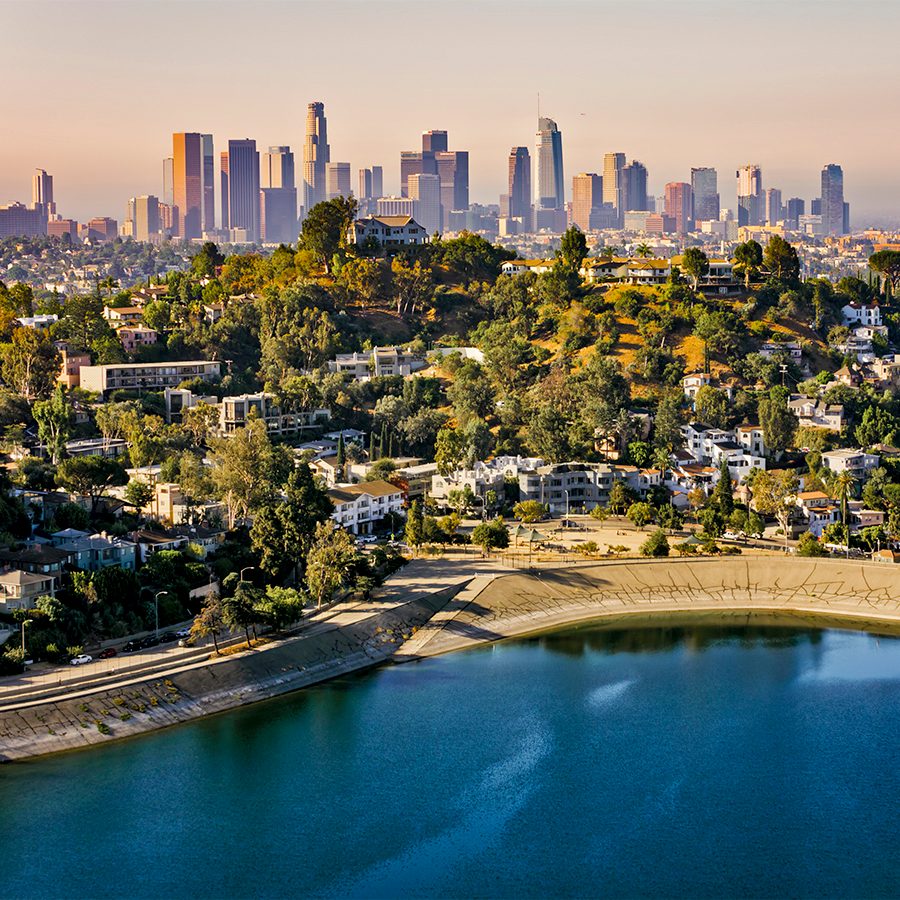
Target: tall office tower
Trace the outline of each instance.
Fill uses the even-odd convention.
[[[230,197],[229,176],[229,160],[227,150],[220,153],[220,195],[221,217],[221,228],[227,231],[230,227],[230,205],[229,201]]]
[[[764,214],[763,187],[762,174],[760,166],[755,164],[749,164],[737,170],[738,226],[756,226],[762,224]]]
[[[823,232],[827,235],[840,235],[846,233],[844,217],[843,172],[840,165],[834,164],[827,164],[821,171],[821,191],[823,226]]]
[[[432,174],[416,174],[409,177],[408,185],[410,198],[416,202],[416,220],[426,231],[430,235],[441,231],[442,225],[441,196],[441,181],[438,175]]]
[[[782,193],[780,189],[770,188],[765,191],[765,224],[771,226],[775,225],[784,218],[782,204]]]
[[[536,138],[535,179],[535,208],[557,210],[565,207],[565,194],[562,143],[562,136],[554,120],[544,117],[539,117]]]
[[[126,213],[126,220],[132,221],[132,233],[136,241],[147,242],[160,232],[159,207],[159,202],[157,197],[152,194],[133,198],[128,201]]]
[[[603,202],[612,204],[620,221],[624,213],[625,199],[624,179],[622,172],[626,163],[625,154],[620,152],[613,152],[604,154],[603,183]]]
[[[531,184],[531,162],[528,148],[519,146],[511,149],[508,160],[508,214],[510,218],[521,218],[524,231],[530,231],[532,227]]]
[[[578,226],[585,233],[594,227],[595,211],[602,206],[602,177],[594,173],[581,173],[573,176],[572,191],[572,212],[571,219],[573,224]]]
[[[326,165],[326,199],[330,200],[342,197],[348,198],[352,195],[350,162],[333,162]]]
[[[37,169],[32,179],[32,208],[43,212],[44,218],[48,218],[56,214],[56,207],[53,194],[53,177],[42,169]]]
[[[261,217],[260,222],[262,238],[267,242],[290,243],[297,239],[298,227],[297,192],[295,182],[295,165],[294,156],[289,146],[271,146],[267,152],[261,155]]]
[[[785,217],[785,227],[790,230],[798,230],[799,226],[799,217],[805,214],[805,200],[795,197],[788,200],[786,206]]]
[[[373,198],[372,185],[372,173],[371,169],[365,168],[358,169],[358,176],[359,182],[357,198],[361,203],[369,200]]]
[[[810,200],[810,215],[821,215],[822,211],[823,205],[821,197]]]
[[[228,141],[229,187],[229,214],[231,230],[239,229],[245,232],[245,239],[249,242],[257,242],[260,238],[260,162],[255,140],[249,139]]]
[[[204,188],[203,179],[204,160],[203,155],[203,136],[199,133],[174,133],[173,138],[173,194],[174,204],[177,209],[174,233],[185,240],[201,237],[203,225]]]
[[[215,230],[215,165],[213,145],[213,136],[209,134],[201,134],[202,158],[202,228],[204,232]]]
[[[174,160],[171,156],[163,159],[162,164],[162,195],[161,202],[174,207]]]
[[[303,202],[305,214],[316,204],[326,199],[326,167],[330,160],[330,150],[327,139],[327,122],[324,112],[324,104],[317,101],[307,105],[306,134],[304,148],[303,191]]]
[[[851,234],[850,219],[850,204],[846,201],[841,205],[843,206],[842,213],[843,213],[842,218],[843,234]]]
[[[448,149],[448,134],[446,130],[432,130],[422,133],[422,153],[431,153],[446,152]]]
[[[693,230],[693,223],[691,219],[692,201],[692,192],[690,184],[679,182],[665,184],[665,204],[664,215],[673,219],[675,232],[682,235]]]
[[[693,200],[693,206],[692,217],[695,222],[702,221],[718,220],[720,212],[720,199],[717,187],[717,172],[715,168],[709,167],[691,167],[691,184]]]
[[[647,190],[648,173],[646,168],[640,161],[635,160],[621,169],[621,176],[624,186],[622,215],[627,211],[644,211],[649,209]]]
[[[383,182],[383,166],[372,166],[372,195],[376,198],[380,197],[384,195]]]
[[[469,156],[468,151],[437,151],[435,155],[436,166],[441,188],[441,201],[443,212],[442,228],[447,229],[448,218],[451,212],[467,210],[469,205]]]
[[[408,181],[410,176],[417,174],[437,174],[437,168],[434,153],[419,151],[401,151],[400,160],[401,198],[408,196]]]

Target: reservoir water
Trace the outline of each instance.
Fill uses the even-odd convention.
[[[754,626],[743,629],[665,624],[620,631],[586,627],[345,678],[292,696],[121,744],[0,768],[0,897],[145,897],[887,897],[900,895],[900,640],[857,633]]]

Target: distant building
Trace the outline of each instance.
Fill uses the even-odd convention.
[[[294,156],[289,146],[270,146],[268,152],[261,154],[261,174],[260,178],[261,202],[260,226],[262,240],[271,243],[291,243],[296,241],[298,233],[298,216]]]
[[[305,214],[318,203],[326,199],[326,167],[330,160],[330,149],[327,138],[327,123],[322,102],[317,101],[307,104],[306,133],[304,145],[303,194],[303,203]]]
[[[693,167],[691,171],[691,178],[692,200],[693,204],[692,217],[695,222],[704,221],[718,220],[720,213],[720,199],[717,184],[717,169],[710,167]]]
[[[437,174],[440,180],[440,187],[442,214],[442,230],[446,230],[448,226],[448,217],[452,211],[468,211],[469,203],[469,156],[468,151],[437,151],[435,155]]]
[[[131,198],[128,202],[126,212],[126,222],[131,222],[131,235],[136,241],[149,242],[151,238],[160,232],[159,202],[157,197],[152,195]]]
[[[67,238],[72,241],[76,241],[78,236],[78,224],[76,220],[65,218],[58,218],[47,221],[47,235],[52,237]]]
[[[683,234],[693,231],[693,222],[691,218],[691,213],[693,206],[691,185],[681,182],[674,182],[665,184],[665,215],[674,220],[676,233]]]
[[[42,169],[37,169],[32,180],[32,205],[33,209],[42,211],[44,218],[48,219],[56,215],[56,205],[54,201],[53,184],[53,177]]]
[[[621,177],[624,183],[624,191],[623,208],[618,214],[618,220],[620,224],[628,211],[647,211],[650,207],[648,200],[647,187],[648,175],[646,167],[640,161],[634,160],[621,170]],[[610,203],[610,208],[614,208]]]
[[[118,224],[116,220],[108,217],[94,217],[87,224],[87,238],[92,241],[112,241],[118,236]]]
[[[441,231],[442,214],[441,196],[442,192],[441,181],[438,175],[432,174],[418,174],[409,176],[408,185],[409,197],[417,203],[416,210],[417,220],[429,235]]]
[[[221,374],[221,363],[217,361],[194,360],[190,361],[149,363],[123,363],[87,366],[82,366],[80,370],[81,388],[103,394],[113,390],[150,390],[159,391],[169,387],[176,387],[183,381],[198,378],[210,382],[218,379]]]
[[[173,138],[173,193],[174,205],[177,209],[174,228],[175,234],[185,240],[190,240],[201,237],[204,224],[205,198],[205,168],[207,164],[205,152],[211,150],[211,136],[194,133],[174,133]],[[207,175],[212,180],[212,170]]]
[[[348,198],[352,195],[350,162],[329,162],[326,167],[326,199],[336,199],[340,197]]]
[[[555,121],[546,117],[539,117],[536,139],[535,174],[534,182],[535,194],[535,209],[561,210],[565,205],[565,190],[563,166],[562,136]]]
[[[602,192],[602,177],[594,173],[581,173],[573,176],[572,193],[572,223],[585,232],[589,231],[595,227],[595,210],[601,210],[603,205]]]
[[[528,148],[520,146],[511,148],[508,160],[508,206],[507,217],[520,220],[524,231],[530,231],[532,227],[531,182],[531,162]]]
[[[11,237],[32,237],[47,234],[47,220],[42,209],[30,208],[21,203],[15,203],[0,207],[0,238]]]
[[[737,171],[738,222],[739,226],[755,226],[763,224],[764,208],[764,198],[761,166],[754,164],[748,164]]]
[[[823,169],[821,175],[821,197],[822,205],[821,209],[823,233],[827,235],[843,235],[850,229],[845,226],[845,219],[843,183],[843,172],[841,166],[836,164],[828,164]]]
[[[612,205],[616,213],[618,224],[622,221],[625,210],[625,182],[623,173],[626,163],[626,157],[624,153],[618,152],[609,152],[604,155],[603,178],[603,202]]]
[[[784,219],[784,211],[782,205],[782,193],[780,189],[770,188],[765,191],[765,225],[774,226]]]
[[[229,217],[231,230],[242,230],[248,242],[257,242],[260,238],[260,160],[255,140],[249,139],[229,140],[228,145],[229,175]]]
[[[785,209],[785,214],[784,219],[786,228],[793,231],[799,230],[799,218],[805,214],[805,200],[795,197],[788,200]]]

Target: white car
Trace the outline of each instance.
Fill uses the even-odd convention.
[[[191,632],[191,628],[184,628],[175,632],[176,636],[181,639],[189,637]]]
[[[83,665],[89,663],[93,661],[93,657],[86,654],[82,654],[74,657],[70,660],[70,665],[74,666],[78,666]]]

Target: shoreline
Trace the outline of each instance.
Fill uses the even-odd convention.
[[[20,761],[120,740],[249,705],[385,663],[401,664],[509,639],[526,639],[570,627],[598,624],[638,628],[658,617],[724,621],[762,616],[800,620],[801,627],[838,628],[888,635],[900,634],[900,578],[887,566],[856,562],[761,558],[728,560],[627,560],[535,570],[527,573],[492,567],[457,574],[454,584],[436,579],[433,592],[424,591],[430,562],[421,561],[408,581],[416,586],[418,595],[408,599],[402,585],[389,585],[394,602],[348,611],[345,623],[218,660],[70,696],[29,703],[0,712],[0,762]]]

